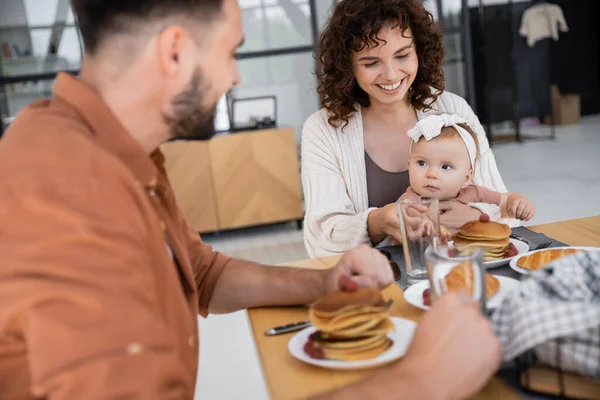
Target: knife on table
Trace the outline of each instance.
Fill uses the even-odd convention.
[[[310,321],[300,321],[302,322],[297,322],[276,327],[269,329],[264,332],[265,336],[272,336],[292,332],[300,330],[305,328],[311,326]]]

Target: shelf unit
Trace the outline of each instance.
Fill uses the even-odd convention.
[[[42,3],[49,5],[47,10],[36,9],[37,17],[44,15],[45,24],[35,20],[36,15],[28,15],[35,11],[27,7],[26,0],[12,0],[3,6],[4,17],[0,16],[0,137],[20,109],[39,98],[52,96],[52,84],[58,72],[65,71],[77,74],[83,53],[83,44],[75,22],[70,22],[70,0]],[[70,33],[77,36],[77,48],[72,49],[78,54],[78,61],[70,60],[59,54],[59,48],[68,30],[74,30]],[[47,21],[46,15],[54,15],[53,21]]]

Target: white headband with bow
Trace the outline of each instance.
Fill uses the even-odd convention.
[[[477,153],[477,149],[475,141],[471,134],[457,124],[468,124],[467,121],[455,114],[440,114],[438,115],[430,115],[417,122],[415,126],[409,130],[407,134],[412,140],[411,145],[409,148],[409,154],[410,154],[413,143],[417,143],[422,136],[428,141],[440,135],[443,127],[453,127],[457,132],[466,145],[472,168],[474,168]]]

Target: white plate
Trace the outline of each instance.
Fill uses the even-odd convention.
[[[498,292],[487,301],[487,309],[493,309],[499,306],[506,295],[519,286],[520,282],[512,278],[503,276],[493,275],[499,279],[500,285]],[[423,281],[411,286],[404,291],[404,299],[410,304],[421,309],[426,310],[430,308],[423,303],[423,292],[431,286],[428,280]]]
[[[483,265],[487,268],[494,268],[502,266],[506,264],[511,260],[516,257],[518,257],[528,252],[529,250],[529,245],[522,241],[516,239],[510,238],[510,242],[513,243],[518,252],[517,256],[502,259],[493,261],[485,261]],[[449,242],[450,246],[454,242]]]
[[[295,358],[306,363],[317,366],[330,369],[346,370],[365,369],[375,367],[389,363],[401,357],[405,354],[414,334],[416,324],[412,321],[396,317],[389,317],[395,327],[395,331],[387,334],[388,338],[393,341],[392,346],[386,351],[374,359],[356,361],[328,360],[313,359],[304,352],[304,346],[307,341],[309,336],[317,330],[315,327],[309,327],[299,332],[291,338],[288,344],[288,350]]]
[[[573,247],[565,246],[563,247],[555,247],[542,249],[529,252],[525,254],[519,255],[513,258],[510,262],[510,267],[517,272],[525,275],[529,275],[532,271],[517,266],[517,263],[520,258],[527,255],[542,251],[558,249],[567,249],[590,250],[600,250],[600,248],[592,247]]]

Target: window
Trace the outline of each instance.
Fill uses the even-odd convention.
[[[313,46],[313,37],[311,15],[311,9],[309,0],[241,0],[240,5],[242,9],[242,22],[246,40],[243,47],[239,50],[240,54],[249,52],[266,51],[276,49]]]
[[[318,109],[318,97],[316,91],[316,82],[313,72],[315,64],[313,57],[314,42],[317,35],[317,18],[312,13],[316,8],[318,2],[328,1],[332,4],[331,0],[238,0],[242,10],[242,19],[245,37],[244,46],[238,51],[241,83],[238,87],[233,88],[230,95],[235,99],[275,95],[277,102],[277,122],[279,126],[290,126],[295,128],[298,138],[305,119]]]

